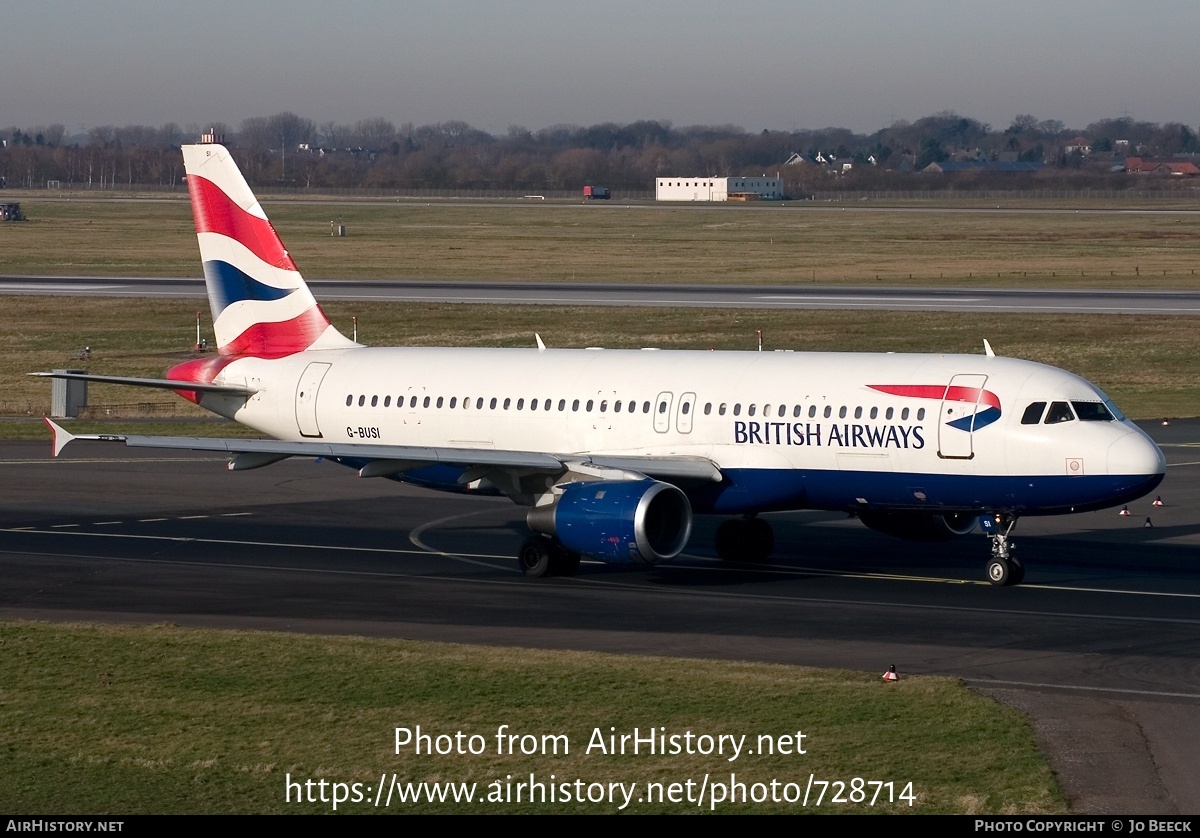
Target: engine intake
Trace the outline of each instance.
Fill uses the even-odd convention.
[[[680,553],[689,539],[692,525],[692,511],[686,495],[674,485],[652,480],[578,482],[569,484],[554,504],[532,508],[526,519],[532,530],[556,537],[568,550],[610,563],[653,564],[669,560]]]

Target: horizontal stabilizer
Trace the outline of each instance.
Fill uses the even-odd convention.
[[[169,379],[157,379],[60,372],[36,372],[27,374],[33,376],[85,381],[179,391],[208,392],[232,395],[251,396],[258,392],[256,389],[244,386],[197,382]]]

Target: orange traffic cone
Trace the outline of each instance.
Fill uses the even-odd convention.
[[[888,670],[883,674],[882,679],[886,682],[895,682],[899,680],[895,665],[894,664],[889,666]]]
[[[1130,515],[1130,513],[1127,505],[1122,508],[1123,509],[1119,512],[1119,516],[1126,517]]]
[[[1153,507],[1163,507],[1164,505],[1163,500],[1162,502],[1161,496],[1157,496],[1155,500],[1151,503]]]
[[[1153,524],[1150,517],[1148,515],[1143,526],[1145,528],[1153,528]]]

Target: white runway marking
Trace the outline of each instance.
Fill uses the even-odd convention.
[[[1058,683],[1051,683],[964,678],[967,683],[983,687],[994,686],[1011,686],[1072,691],[1084,691],[1137,696],[1150,696],[1192,699],[1200,699],[1200,694],[1190,693],[1108,687],[1073,685]]]

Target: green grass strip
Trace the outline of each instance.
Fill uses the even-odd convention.
[[[0,810],[16,813],[315,813],[333,811],[334,782],[366,799],[338,804],[337,812],[616,813],[624,799],[609,783],[634,784],[629,813],[710,812],[712,794],[732,773],[748,795],[809,788],[809,779],[846,782],[843,798],[876,792],[871,784],[855,786],[853,780],[889,782],[875,802],[833,802],[837,786],[828,786],[823,803],[720,802],[715,812],[1047,813],[1065,811],[1050,770],[1036,750],[1029,725],[1014,711],[972,693],[952,678],[909,678],[885,685],[878,676],[776,665],[554,652],[344,637],[192,629],[0,622]],[[596,734],[746,736],[741,755],[586,753]],[[477,802],[373,802],[379,783],[474,783]],[[396,727],[431,734],[430,747],[482,752],[416,755],[411,745],[396,749]],[[515,802],[516,783],[538,780],[557,801]],[[498,729],[538,754],[498,753]],[[572,798],[604,788],[603,802],[562,802],[564,787]],[[323,779],[328,802],[286,802],[290,777],[293,797],[320,797]],[[910,783],[915,802],[883,802]],[[660,783],[664,802],[646,802],[648,784]],[[768,738],[788,753],[759,754]],[[696,806],[704,776],[709,797]]]

